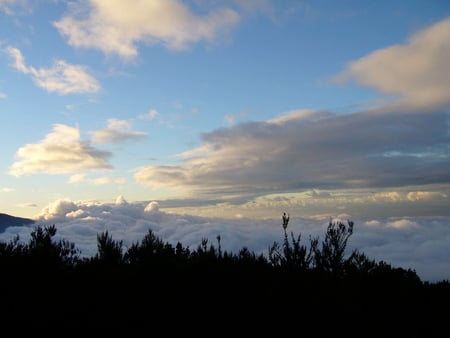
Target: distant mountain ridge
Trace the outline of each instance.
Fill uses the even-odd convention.
[[[5,231],[5,229],[11,226],[27,226],[31,224],[35,223],[35,221],[31,219],[27,218],[17,217],[7,214],[3,213],[0,213],[0,233]]]

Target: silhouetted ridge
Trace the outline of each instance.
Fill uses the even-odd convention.
[[[7,214],[3,213],[0,213],[0,232],[4,232],[6,228],[10,227],[11,226],[26,226],[35,223],[35,221],[31,219],[27,218],[17,217]]]

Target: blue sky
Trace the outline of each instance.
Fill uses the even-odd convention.
[[[268,218],[286,210],[295,216],[308,216],[345,214],[364,217],[449,216],[450,174],[449,150],[450,64],[450,3],[446,1],[273,1],[255,0],[129,1],[109,0],[57,1],[0,0],[0,112],[1,116],[0,197],[2,212],[24,217],[39,217],[55,201],[68,200],[80,203],[113,203],[120,195],[129,202],[158,202],[160,210],[203,216]]]
[[[450,279],[450,163],[449,159],[450,57],[450,2],[445,0],[401,1],[374,1],[166,0],[162,1],[110,0],[0,0],[0,145],[0,212],[34,219],[40,224],[56,224],[59,236],[74,242],[86,255],[95,254],[97,233],[106,230],[126,245],[141,239],[150,227],[162,240],[194,247],[204,238],[214,239],[220,233],[224,249],[235,251],[245,246],[260,253],[282,238],[281,213],[291,214],[289,229],[306,237],[323,235],[330,218],[355,221],[355,232],[349,244],[374,259],[417,270],[421,278],[429,280]],[[0,236],[4,240],[29,235],[31,227],[8,227]]]

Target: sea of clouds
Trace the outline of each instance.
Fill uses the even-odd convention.
[[[124,250],[132,244],[141,240],[150,229],[163,241],[175,245],[179,242],[185,247],[196,249],[204,239],[217,248],[219,235],[221,250],[236,253],[244,247],[257,254],[268,255],[268,248],[275,242],[282,244],[284,237],[281,217],[272,219],[256,219],[242,218],[230,219],[207,217],[170,213],[160,210],[158,202],[142,203],[135,202],[131,203],[119,197],[116,202],[108,204],[96,202],[75,202],[68,200],[58,200],[46,207],[36,219],[36,223],[30,227],[10,227],[0,234],[0,241],[9,241],[18,235],[21,240],[28,240],[31,231],[38,225],[55,225],[57,229],[56,240],[63,238],[75,244],[82,256],[94,256],[97,252],[97,234],[107,231],[113,239],[123,241]],[[349,219],[355,223],[354,232],[348,243],[348,253],[355,249],[378,261],[382,260],[396,267],[415,270],[422,280],[433,282],[450,280],[450,217],[353,218],[349,216],[339,216],[331,220],[341,220],[345,222]],[[309,236],[323,239],[328,225],[330,221],[330,217],[301,218],[291,217],[287,230],[297,236],[301,234],[302,244],[309,246]]]

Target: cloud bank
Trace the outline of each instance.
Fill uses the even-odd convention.
[[[369,112],[341,115],[320,111],[292,111],[273,120],[247,123],[219,129],[203,134],[203,146],[183,154],[186,158],[182,164],[169,166],[154,165],[137,168],[134,179],[143,185],[173,188],[195,195],[214,196],[225,194],[285,192],[317,188],[335,189],[403,187],[450,182],[450,172],[448,114],[436,112],[428,114],[412,113],[406,117],[402,113],[376,114]]]
[[[57,225],[57,238],[63,238],[75,243],[83,256],[94,256],[97,251],[96,235],[107,230],[115,240],[123,240],[125,249],[135,242],[140,241],[150,228],[160,239],[175,245],[179,242],[195,250],[205,237],[209,243],[217,247],[216,237],[220,234],[222,250],[235,253],[245,247],[256,253],[267,255],[269,246],[276,242],[281,243],[283,239],[281,212],[270,219],[251,219],[247,218],[227,219],[212,217],[202,217],[164,212],[157,201],[128,203],[123,196],[119,196],[115,203],[85,202],[76,202],[65,199],[55,201],[43,209],[36,219],[38,225]],[[383,260],[397,267],[414,269],[423,280],[436,281],[450,278],[450,238],[449,217],[411,218],[406,217],[388,218],[353,218],[348,215],[337,215],[334,220],[340,219],[344,221],[350,218],[355,224],[355,231],[349,241],[348,253],[355,249],[365,253],[368,257],[377,261]],[[296,236],[301,234],[303,244],[309,244],[309,236],[323,238],[330,218],[328,216],[312,218],[291,217],[288,228]],[[32,228],[20,227],[9,227],[0,236],[0,240],[6,241],[11,239],[17,234],[24,240],[28,239]]]

